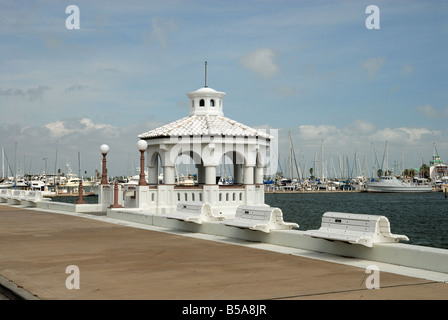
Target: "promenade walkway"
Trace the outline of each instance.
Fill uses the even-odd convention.
[[[236,244],[232,244],[232,238],[227,242],[205,240],[178,234],[148,230],[71,215],[39,211],[4,205],[0,205],[0,275],[29,293],[29,297],[54,300],[91,299],[107,300],[112,299],[211,300],[306,299],[448,299],[448,283],[412,277],[380,271],[380,289],[366,289],[367,274],[365,269],[321,260],[246,246],[235,240]],[[66,273],[66,268],[73,265],[79,268],[79,289],[68,289],[65,281],[75,273]]]

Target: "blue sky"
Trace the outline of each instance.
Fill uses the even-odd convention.
[[[419,166],[422,160],[428,163],[432,156],[434,142],[443,160],[448,161],[448,24],[448,2],[442,0],[424,1],[306,1],[302,0],[288,1],[134,1],[20,1],[0,0],[0,146],[4,148],[12,165],[16,142],[18,150],[18,165],[34,172],[43,170],[43,158],[47,156],[47,170],[54,171],[56,147],[59,155],[57,167],[64,171],[66,161],[77,172],[79,151],[83,170],[91,174],[100,167],[99,146],[104,143],[110,145],[109,168],[112,175],[126,174],[138,162],[137,135],[186,116],[189,104],[186,93],[204,86],[204,61],[208,60],[208,86],[227,93],[224,102],[224,115],[252,127],[279,130],[279,150],[281,159],[288,154],[288,131],[292,135],[296,156],[308,170],[323,141],[325,157],[337,163],[338,157],[345,156],[352,160],[355,154],[371,168],[372,146],[381,161],[386,141],[389,140],[389,168],[404,155],[406,168]],[[65,8],[76,4],[80,11],[80,29],[67,30]],[[380,29],[368,30],[364,22],[371,15],[364,11],[372,4],[380,8]]]

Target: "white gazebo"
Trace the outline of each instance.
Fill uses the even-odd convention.
[[[147,142],[146,157],[146,166],[148,167],[149,179],[147,186],[136,186],[134,192],[130,192],[128,187],[124,192],[124,206],[143,209],[153,213],[166,213],[175,212],[178,202],[186,202],[209,203],[214,213],[226,216],[232,216],[239,205],[264,206],[263,172],[268,163],[270,142],[273,137],[264,131],[252,128],[225,117],[223,111],[223,100],[225,93],[210,88],[206,86],[195,91],[187,93],[190,103],[190,111],[188,116],[181,119],[141,134],[137,137]],[[197,182],[193,185],[179,185],[176,181],[176,160],[181,156],[189,156],[193,161],[197,170]],[[225,185],[218,184],[217,170],[223,157],[229,158],[231,163],[227,163],[233,173],[233,183]],[[163,181],[158,180],[163,174]]]

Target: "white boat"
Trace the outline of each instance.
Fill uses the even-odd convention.
[[[64,185],[66,187],[75,188],[79,187],[79,182],[80,184],[81,179],[76,177],[71,177],[73,178],[69,178]],[[83,185],[84,187],[84,184]]]
[[[79,187],[79,184],[81,180],[82,179],[75,177],[71,178],[70,177],[64,185],[65,187],[69,187],[74,188]],[[91,180],[87,180],[83,179],[82,181],[83,187],[92,187],[95,183],[95,181]]]
[[[0,183],[0,189],[6,189],[14,187],[15,184],[13,180],[5,179],[1,182]]]
[[[20,188],[24,189],[29,187],[29,182],[24,179],[26,178],[22,177],[19,177],[16,179],[15,188]]]
[[[189,175],[185,176],[184,175],[180,175],[178,178],[178,182],[177,184],[181,186],[194,186],[195,184],[195,180],[194,182],[193,176]]]
[[[41,180],[31,180],[30,183],[30,190],[39,191],[41,191],[43,196],[50,196],[56,194],[48,189],[48,184]]]
[[[381,176],[378,180],[369,182],[366,183],[367,192],[390,192],[388,193],[397,192],[395,193],[404,192],[431,192],[432,190],[431,185],[424,183],[423,184],[415,183],[412,181],[408,181],[400,179],[394,176]]]

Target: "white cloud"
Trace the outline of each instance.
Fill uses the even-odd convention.
[[[422,115],[428,118],[435,119],[440,118],[444,118],[448,117],[448,106],[442,111],[438,110],[432,106],[428,104],[427,104],[423,106],[418,106],[417,109]]]
[[[436,118],[438,114],[438,112],[430,105],[428,104],[423,106],[419,106],[418,105],[417,110],[425,116],[429,118]]]
[[[339,133],[339,129],[337,127],[330,125],[303,125],[299,126],[299,134],[310,139],[318,139],[327,138]]]
[[[332,145],[343,145],[347,147],[365,144],[372,142],[384,143],[386,140],[398,142],[411,145],[423,141],[428,142],[435,138],[441,137],[442,133],[437,130],[430,130],[426,128],[409,128],[405,127],[376,129],[376,126],[366,121],[357,119],[352,123],[342,128],[331,125],[303,125],[298,127],[298,134],[300,139],[306,140],[306,144],[310,145],[318,143],[322,140],[330,141]]]
[[[118,129],[108,124],[96,124],[91,120],[87,118],[81,119],[75,119],[60,121],[55,121],[44,125],[43,127],[49,130],[53,137],[61,137],[66,136],[72,134],[81,134],[83,135],[92,133],[92,131],[99,131],[97,130],[105,131],[109,131],[112,133]]]
[[[279,68],[274,62],[275,53],[272,49],[268,48],[261,48],[263,49],[258,49],[248,54],[239,60],[242,66],[252,71],[256,74],[260,76],[265,79],[269,78],[273,76],[278,72]]]
[[[151,20],[151,29],[150,34],[144,37],[144,42],[150,45],[156,44],[160,45],[163,49],[167,49],[169,47],[170,41],[169,41],[171,33],[177,29],[177,25],[173,19],[167,20],[160,17],[153,17]]]
[[[374,133],[371,137],[373,140],[382,141],[387,141],[385,140],[394,141],[398,141],[402,143],[411,145],[422,141],[426,141],[426,138],[432,139],[435,137],[441,136],[441,132],[436,130],[431,130],[424,128],[410,128],[402,127],[400,128],[385,128]]]
[[[382,57],[373,57],[361,62],[360,63],[360,67],[361,67],[366,71],[369,76],[369,77],[374,78],[385,63],[385,59]]]
[[[376,126],[366,121],[357,119],[351,124],[350,124],[344,128],[343,129],[344,133],[349,134],[364,135],[368,135],[373,134],[376,129]]]
[[[44,128],[46,128],[50,131],[53,136],[58,137],[63,136],[72,132],[73,131],[67,128],[66,128],[63,121],[57,121],[44,125]]]

